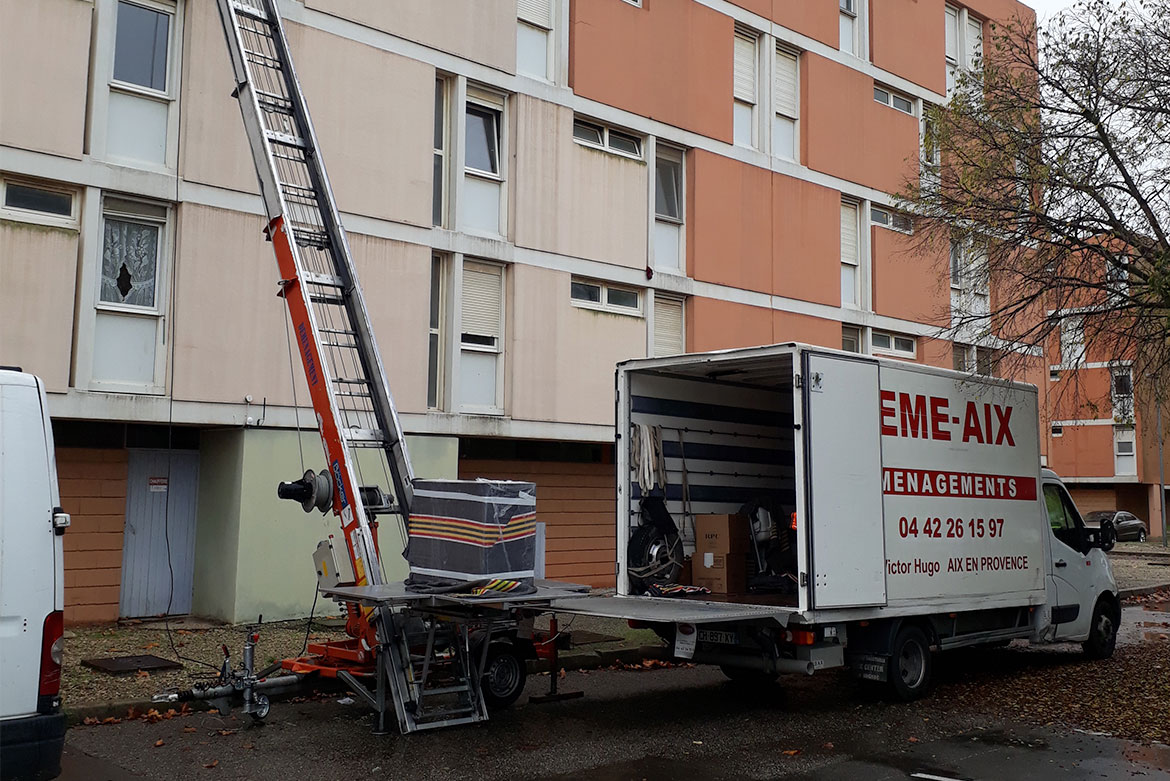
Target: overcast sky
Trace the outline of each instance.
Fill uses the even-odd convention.
[[[1031,7],[1037,11],[1037,16],[1039,21],[1043,21],[1053,14],[1062,10],[1073,4],[1074,0],[1022,0],[1023,3]]]

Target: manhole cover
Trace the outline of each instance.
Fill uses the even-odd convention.
[[[179,669],[183,666],[174,660],[165,659],[154,655],[130,655],[126,656],[86,659],[81,660],[81,665],[112,675],[123,675],[135,673],[140,670],[153,671]]]

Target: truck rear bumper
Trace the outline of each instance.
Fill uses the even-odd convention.
[[[61,773],[61,758],[64,744],[66,723],[64,713],[59,712],[51,714],[30,716],[22,718],[0,721],[0,753],[3,757],[3,781],[23,781],[27,779],[39,781],[56,778]]]

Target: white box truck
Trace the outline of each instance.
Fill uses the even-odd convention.
[[[617,598],[560,599],[557,609],[641,620],[672,642],[675,655],[720,665],[731,678],[762,678],[847,665],[861,678],[886,682],[900,698],[915,698],[929,685],[932,651],[979,644],[1076,641],[1094,658],[1112,654],[1120,613],[1117,588],[1103,550],[1112,545],[1108,530],[1087,529],[1059,478],[1040,466],[1037,390],[1030,385],[797,344],[627,361],[617,367]],[[688,554],[693,568],[716,564],[721,555],[696,554],[695,520],[705,515],[733,515],[748,542],[741,594],[668,597]]]
[[[0,776],[4,779],[49,779],[59,775],[66,725],[59,694],[63,644],[63,534],[71,519],[60,507],[52,431],[43,384],[34,375],[0,367]]]

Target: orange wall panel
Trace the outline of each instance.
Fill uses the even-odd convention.
[[[875,226],[871,231],[873,286],[873,309],[878,314],[942,326],[948,324],[950,313],[950,291],[948,283],[948,257],[924,257],[916,253],[911,245],[911,238],[902,233]]]
[[[772,287],[772,247],[768,237],[771,231],[771,171],[696,149],[688,158],[689,196],[687,227],[688,270],[695,279],[768,293]]]
[[[788,312],[773,311],[773,335],[772,342],[779,343],[794,341],[837,349],[841,349],[841,322]]]
[[[1061,475],[1084,477],[1109,477],[1114,475],[1113,438],[1112,426],[1093,425],[1095,426],[1063,426],[1063,436],[1052,438],[1050,434],[1049,467]]]
[[[873,78],[807,51],[802,58],[802,158],[810,168],[890,193],[903,191],[908,181],[918,176],[919,127],[917,118],[873,100]]]
[[[945,93],[945,0],[882,0],[870,5],[871,51],[873,64],[938,93]]]
[[[126,450],[117,449],[62,448],[55,451],[62,508],[72,515],[72,526],[64,538],[65,619],[68,624],[114,622],[118,617],[128,467]]]
[[[734,21],[729,17],[690,0],[648,0],[641,9],[621,0],[573,0],[570,7],[569,82],[576,94],[726,142],[732,142],[732,76]]]
[[[835,306],[840,305],[840,195],[838,191],[776,173],[772,179],[773,214],[772,245],[774,269],[772,283],[772,294]]]
[[[688,299],[686,317],[686,337],[688,352],[700,352],[710,350],[766,345],[773,343],[772,332],[772,310],[764,308],[696,296]]]

